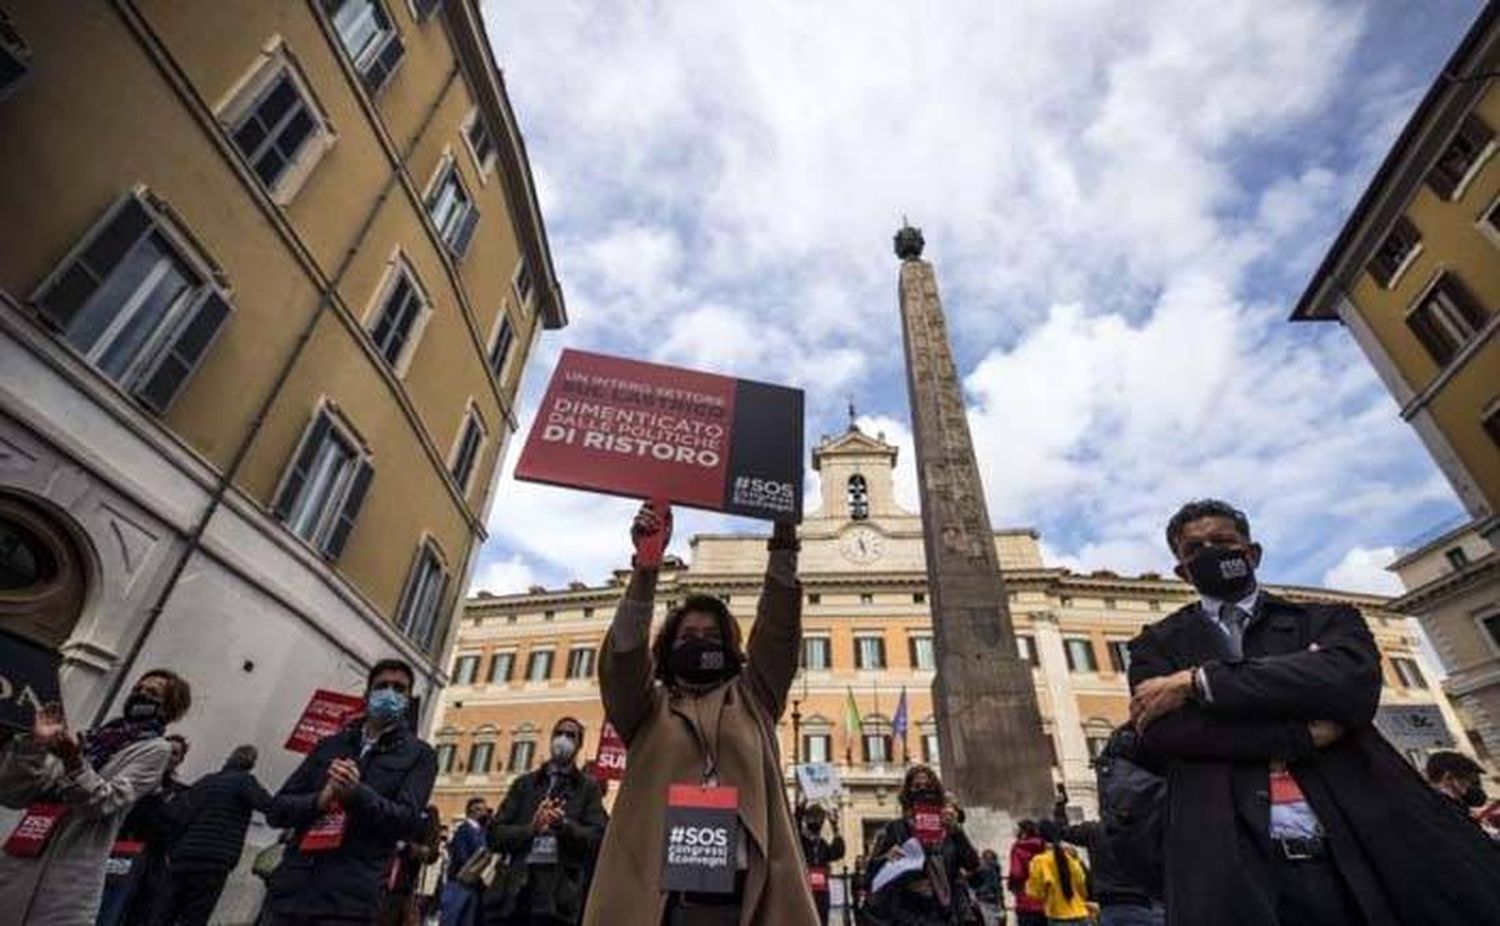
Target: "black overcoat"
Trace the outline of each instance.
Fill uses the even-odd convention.
[[[1263,593],[1244,635],[1243,657],[1233,657],[1222,632],[1195,603],[1146,628],[1130,645],[1130,685],[1186,668],[1204,666],[1211,702],[1188,705],[1152,723],[1143,736],[1146,747],[1161,760],[1170,785],[1166,847],[1166,904],[1170,926],[1277,926],[1271,864],[1268,762],[1284,758],[1325,830],[1333,861],[1358,897],[1369,926],[1419,926],[1460,923],[1500,923],[1500,850],[1429,786],[1372,726],[1381,688],[1380,656],[1365,621],[1355,608],[1342,604],[1296,603]],[[1320,718],[1344,725],[1347,733],[1328,747],[1315,749],[1306,724]]]

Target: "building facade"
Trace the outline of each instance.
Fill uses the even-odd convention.
[[[6,229],[0,271],[0,625],[60,649],[65,702],[77,727],[111,713],[125,683],[153,665],[178,669],[194,686],[194,707],[179,727],[192,744],[184,775],[215,769],[239,742],[261,746],[260,777],[274,788],[300,757],[281,748],[314,688],[359,692],[373,660],[398,655],[417,665],[419,694],[441,685],[452,621],[484,535],[500,461],[515,428],[515,389],[540,332],[567,323],[520,134],[474,0],[267,0],[203,3],[121,0],[83,5],[0,3],[0,216]]]
[[[1355,339],[1449,481],[1467,512],[1465,523],[1445,525],[1415,541],[1392,567],[1409,591],[1391,606],[1422,621],[1449,675],[1443,684],[1464,713],[1477,748],[1487,756],[1500,755],[1500,530],[1500,157],[1496,157],[1500,115],[1500,7],[1489,3],[1419,105],[1291,314],[1294,321],[1340,321]]]
[[[838,763],[847,792],[843,805],[844,828],[862,846],[882,823],[896,815],[896,795],[907,761],[941,764],[931,701],[933,650],[920,519],[895,503],[892,476],[897,450],[880,439],[854,430],[821,443],[813,457],[823,488],[823,506],[802,523],[799,571],[804,585],[804,666],[778,729],[789,778],[794,760]],[[477,793],[497,801],[512,778],[543,759],[550,729],[561,716],[577,716],[587,728],[585,753],[592,757],[603,717],[595,677],[598,651],[629,573],[620,571],[606,584],[470,599],[460,626],[450,673],[431,732],[439,750],[440,774],[435,801],[448,817],[461,815],[465,799]],[[1045,564],[1034,530],[996,530],[993,542],[1007,581],[1019,650],[1029,662],[1053,756],[1052,779],[1066,785],[1073,803],[1092,815],[1096,792],[1090,762],[1113,728],[1128,719],[1127,642],[1143,627],[1196,598],[1189,585],[1154,575],[1079,574]],[[692,565],[673,559],[665,564],[658,590],[657,618],[690,591],[720,595],[743,621],[753,616],[766,558],[763,535],[699,535],[691,539]],[[1302,601],[1347,601],[1363,609],[1384,655],[1384,705],[1437,705],[1450,732],[1460,727],[1419,652],[1416,622],[1386,609],[1384,599],[1312,589],[1278,588],[1277,592]],[[896,734],[896,714],[904,691],[908,722],[905,738]],[[851,695],[861,719],[859,731],[852,730],[847,708]]]

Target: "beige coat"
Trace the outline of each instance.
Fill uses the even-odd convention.
[[[13,858],[0,852],[0,925],[23,924],[27,926],[90,926],[95,922],[104,883],[106,861],[123,820],[137,800],[158,790],[171,757],[171,742],[160,736],[124,746],[97,772],[86,763],[76,776],[68,776],[60,760],[36,747],[27,735],[19,735],[0,750],[0,805],[19,809],[36,802],[65,803],[69,808],[40,858]]]
[[[749,863],[741,919],[742,926],[816,926],[818,919],[807,884],[796,833],[782,783],[781,763],[774,731],[798,665],[801,642],[801,587],[794,579],[781,579],[768,572],[747,650],[747,668],[734,680],[695,698],[671,693],[654,679],[649,641],[626,651],[616,650],[612,634],[605,640],[600,663],[601,688],[607,715],[629,747],[626,775],[613,809],[584,918],[585,926],[660,926],[667,897],[657,888],[662,865],[666,795],[671,783],[700,783],[705,769],[698,736],[717,746],[720,783],[739,788],[739,820]],[[651,602],[621,599],[621,618],[649,619]]]

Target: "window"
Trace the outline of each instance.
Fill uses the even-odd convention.
[[[453,684],[462,685],[472,684],[476,676],[480,657],[476,655],[466,655],[459,657],[456,661],[453,676]]]
[[[1416,253],[1421,241],[1420,233],[1414,224],[1404,216],[1400,216],[1378,248],[1367,267],[1372,276],[1381,287],[1390,288]]]
[[[935,732],[925,732],[921,734],[923,757],[923,762],[929,764],[940,764],[940,756],[939,735]]]
[[[505,366],[514,338],[514,330],[507,313],[502,309],[498,326],[488,354],[488,362],[493,375],[498,379],[502,378]]]
[[[41,317],[96,368],[155,412],[164,413],[213,343],[229,314],[229,304],[201,266],[202,258],[191,249],[146,194],[129,194],[114,205],[32,296]]]
[[[463,130],[465,140],[478,172],[482,177],[488,173],[496,149],[480,112],[477,108],[470,116]]]
[[[441,6],[443,0],[411,0],[414,17],[419,21],[424,20],[430,16]]]
[[[1494,244],[1500,247],[1500,194],[1496,197],[1481,215],[1477,223],[1479,231],[1487,237]]]
[[[30,69],[31,52],[28,45],[22,37],[5,11],[0,10],[0,102],[11,94]]]
[[[1064,638],[1066,658],[1069,670],[1073,672],[1083,672],[1087,673],[1098,671],[1092,642],[1086,638]]]
[[[452,743],[441,743],[436,746],[436,755],[438,770],[440,774],[450,774],[453,770],[456,748]]]
[[[471,478],[480,455],[484,440],[485,432],[482,421],[477,410],[471,405],[466,414],[452,458],[451,473],[462,495],[468,493]]]
[[[490,742],[479,742],[471,745],[468,764],[468,773],[481,775],[489,773],[491,769],[494,744]]]
[[[1161,601],[1154,599],[1148,600],[1148,609],[1153,612],[1160,612],[1162,608]]]
[[[1039,666],[1039,659],[1034,636],[1019,634],[1015,637],[1017,645],[1018,654],[1020,658],[1027,662],[1034,668]]]
[[[511,772],[519,772],[529,770],[531,766],[535,750],[535,742],[528,740],[515,740],[511,746],[507,770]]]
[[[865,733],[862,737],[864,759],[865,763],[887,763],[891,761],[892,751],[891,737],[883,733]]]
[[[825,637],[805,637],[803,641],[803,668],[810,670],[829,670],[831,662],[831,647],[830,640]]]
[[[529,264],[523,256],[519,261],[513,279],[513,287],[521,306],[529,306],[533,293],[534,285]]]
[[[1087,748],[1091,759],[1096,760],[1101,756],[1108,743],[1108,736],[1087,735],[1086,740]]]
[[[438,555],[430,543],[423,542],[408,579],[399,610],[398,625],[402,632],[424,649],[431,645],[434,638],[439,610],[447,579]]]
[[[512,678],[515,660],[515,652],[496,652],[492,657],[490,666],[489,683],[508,683]]]
[[[1394,657],[1391,661],[1402,686],[1403,687],[1424,689],[1428,688],[1428,684],[1416,661],[1410,658],[1400,657]]]
[[[370,335],[375,347],[390,367],[400,372],[407,353],[406,349],[419,320],[425,311],[426,301],[405,266],[399,266],[392,275],[373,319]]]
[[[584,619],[592,618],[595,614],[595,608],[591,607],[586,607],[582,609],[582,615]]]
[[[810,763],[825,763],[831,761],[831,735],[823,733],[811,733],[803,735],[803,761]]]
[[[1119,640],[1108,641],[1108,649],[1111,667],[1114,672],[1121,673],[1128,672],[1129,666],[1129,655],[1128,642]]]
[[[807,599],[809,604],[821,604],[821,593],[808,593]]]
[[[569,679],[587,679],[592,677],[594,673],[595,651],[590,647],[572,648],[569,654],[567,673]]]
[[[883,638],[878,636],[859,636],[854,639],[856,644],[857,669],[882,669],[886,667],[885,652],[885,642]]]
[[[461,257],[467,250],[479,218],[478,210],[463,184],[454,161],[450,157],[440,170],[438,177],[427,197],[427,210],[432,221],[449,252],[456,258]]]
[[[1407,317],[1407,325],[1439,366],[1446,366],[1486,323],[1488,314],[1466,287],[1453,274],[1443,273]]]
[[[863,605],[869,605],[874,603],[874,596],[870,593],[860,593],[859,598],[859,603]]]
[[[1497,651],[1500,651],[1500,612],[1480,618],[1480,622],[1489,638],[1491,644],[1495,647]]]
[[[922,592],[917,592],[912,594],[912,600],[914,604],[926,604],[926,593]]]
[[[1482,412],[1482,427],[1494,444],[1500,448],[1500,401],[1494,401]]]
[[[549,609],[543,612],[543,620],[549,622],[554,620],[556,611]]]
[[[1106,597],[1103,601],[1103,607],[1107,610],[1117,610],[1117,599],[1110,597]]]
[[[1461,195],[1468,181],[1488,148],[1493,137],[1493,131],[1477,116],[1470,114],[1465,117],[1454,137],[1427,175],[1426,180],[1428,186],[1442,199],[1455,199]]]
[[[318,549],[329,559],[336,559],[342,552],[373,477],[373,468],[356,448],[353,441],[327,408],[322,408],[309,426],[283,480],[274,508],[276,515],[292,532]]]
[[[274,191],[310,151],[308,147],[322,130],[321,120],[288,66],[280,67],[249,101],[227,128],[232,140],[252,170],[268,190]]]
[[[1466,567],[1469,563],[1469,559],[1466,551],[1461,547],[1453,547],[1444,552],[1445,559],[1454,570],[1460,570]]]
[[[1060,597],[1060,607],[1071,607],[1073,604],[1073,598],[1065,595]]]
[[[850,477],[847,484],[847,496],[851,519],[856,520],[868,519],[869,509],[868,490],[866,481],[862,475],[855,474]]]
[[[547,648],[546,650],[535,650],[530,653],[528,660],[527,677],[528,681],[547,681],[550,677],[554,652]]]
[[[340,42],[368,92],[373,94],[385,84],[403,57],[404,49],[401,39],[380,0],[323,0],[324,9],[330,17]]]
[[[914,669],[923,670],[934,670],[935,664],[933,641],[930,636],[913,636],[908,639],[910,664]]]

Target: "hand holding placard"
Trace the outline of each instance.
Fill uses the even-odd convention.
[[[633,564],[636,568],[651,569],[659,568],[666,548],[670,540],[672,528],[672,513],[670,505],[665,499],[657,498],[643,504],[632,525],[631,535],[635,550]]]

